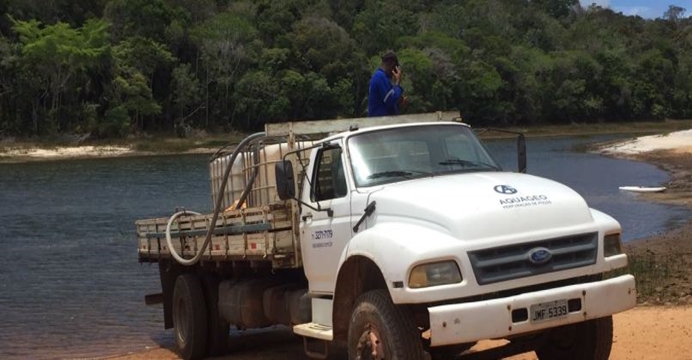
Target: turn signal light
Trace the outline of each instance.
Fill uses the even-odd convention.
[[[622,253],[621,244],[621,238],[619,233],[615,234],[611,234],[604,237],[604,257],[608,257],[620,254]]]
[[[434,286],[459,283],[463,280],[458,266],[455,261],[445,261],[443,262],[429,263],[416,266],[411,272],[409,278],[409,288],[422,288]]]

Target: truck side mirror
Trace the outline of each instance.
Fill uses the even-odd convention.
[[[294,174],[292,164],[289,160],[283,160],[275,164],[275,177],[278,196],[282,200],[292,199],[295,198],[295,187]]]
[[[518,163],[518,173],[526,173],[527,168],[527,164],[526,143],[525,136],[519,133],[517,141]]]

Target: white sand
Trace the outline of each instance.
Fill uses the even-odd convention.
[[[128,147],[116,146],[77,146],[73,147],[58,147],[51,149],[23,148],[6,148],[4,151],[0,151],[0,155],[12,157],[26,158],[45,159],[71,158],[100,157],[114,157],[133,153],[132,149]]]
[[[664,134],[646,136],[614,143],[600,149],[600,153],[615,155],[634,155],[659,150],[673,150],[679,153],[692,153],[692,129]],[[0,148],[0,156],[15,158],[32,159],[55,159],[101,157],[114,157],[131,154],[136,152],[129,147],[123,146],[74,146],[72,147],[59,147],[48,149],[13,147]],[[198,149],[190,152],[206,153],[216,149]]]
[[[620,142],[606,146],[599,151],[606,154],[611,154],[616,155],[620,154],[625,155],[634,155],[659,150],[673,150],[677,152],[686,153],[692,152],[692,130],[685,130],[666,134],[646,136]]]

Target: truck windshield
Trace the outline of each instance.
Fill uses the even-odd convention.
[[[499,167],[470,129],[466,126],[454,124],[442,124],[438,125],[411,126],[386,129],[355,135],[349,138],[348,145],[356,186],[363,187],[389,183],[421,177],[476,171],[500,171]]]

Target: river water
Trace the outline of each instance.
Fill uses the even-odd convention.
[[[180,156],[79,160],[18,164],[0,164],[0,341],[0,359],[68,359],[102,357],[143,350],[148,347],[173,343],[172,332],[163,330],[161,308],[144,306],[143,295],[160,291],[157,267],[137,263],[134,223],[135,219],[171,215],[177,206],[203,212],[210,211],[211,205],[206,156]],[[554,179],[573,187],[583,195],[591,206],[614,216],[623,224],[625,241],[655,234],[685,221],[691,215],[689,210],[640,201],[634,194],[617,191],[620,185],[657,185],[667,181],[668,175],[651,165],[572,151],[573,147],[605,138],[563,138],[529,140],[529,173]],[[488,145],[506,169],[516,169],[515,147],[512,141],[494,141]]]

